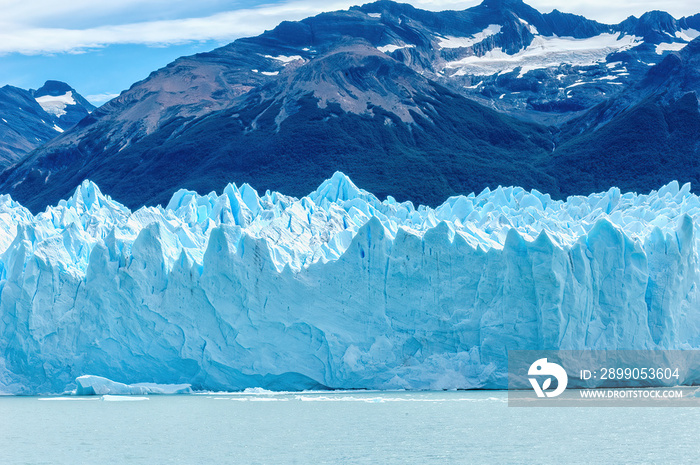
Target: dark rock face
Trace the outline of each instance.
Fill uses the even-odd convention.
[[[48,81],[39,90],[26,90],[11,86],[0,87],[0,138],[0,169],[9,166],[31,151],[73,126],[80,120],[89,114],[94,107],[68,85],[59,81]]]
[[[39,104],[34,100],[28,91],[10,86],[5,86],[0,89],[0,138],[0,167],[7,167],[24,155],[56,135],[57,131],[52,128],[50,116],[46,114]]]
[[[558,196],[585,194],[617,184],[628,189],[649,190],[681,175],[694,180],[694,170],[679,172],[679,161],[697,155],[693,146],[694,111],[689,93],[697,90],[696,41],[687,43],[700,25],[700,15],[677,20],[662,12],[653,12],[610,26],[556,10],[545,15],[518,0],[489,0],[465,11],[431,12],[384,0],[345,11],[326,13],[297,22],[285,22],[257,37],[242,39],[208,53],[178,59],[81,119],[64,114],[75,126],[39,148],[0,175],[0,189],[36,211],[70,194],[78,183],[87,177],[131,207],[166,202],[173,190],[183,187],[206,192],[222,188],[228,181],[248,182],[258,189],[274,189],[301,196],[337,170],[342,170],[361,186],[379,194],[429,204],[441,203],[448,195],[513,184],[544,190]],[[665,121],[664,147],[675,162],[650,161],[644,173],[630,175],[624,164],[655,149],[648,137],[632,143],[624,139],[625,125],[647,121],[648,114]],[[48,83],[33,95],[60,97],[69,91],[59,83]],[[677,111],[689,118],[678,133],[668,122]],[[585,166],[590,160],[614,170],[599,175]],[[612,162],[598,153],[619,154],[619,161]]]

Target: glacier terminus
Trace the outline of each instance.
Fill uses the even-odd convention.
[[[700,216],[700,201],[687,184],[670,183],[649,194],[622,193],[619,189],[558,201],[543,193],[511,186],[448,199],[436,209],[374,197],[339,171],[304,198],[294,198],[275,192],[258,193],[248,185],[229,184],[220,195],[178,190],[166,207],[143,207],[133,212],[101,192],[96,184],[85,180],[70,198],[35,215],[6,195],[0,197],[0,392],[8,394],[44,394],[76,389],[76,378],[91,374],[130,385],[140,383],[191,385],[193,390],[240,390],[251,387],[279,390],[330,388],[406,389],[505,388],[508,349],[700,349],[700,322],[697,226]]]

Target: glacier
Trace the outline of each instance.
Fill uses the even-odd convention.
[[[436,209],[377,197],[355,186],[343,173],[337,173],[300,200],[274,191],[261,195],[248,185],[229,184],[220,195],[178,190],[166,207],[143,207],[133,212],[101,192],[96,184],[84,180],[72,197],[35,215],[6,195],[0,196],[0,392],[11,394],[59,393],[76,388],[75,378],[91,375],[125,383],[187,384],[196,390],[241,390],[254,387],[276,390],[339,388],[406,389],[505,388],[508,349],[700,349],[700,325],[697,223],[700,219],[700,198],[676,181],[648,194],[623,193],[618,189],[555,201],[547,194],[511,186],[449,198]]]

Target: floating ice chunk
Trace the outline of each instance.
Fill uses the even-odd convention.
[[[149,383],[125,384],[113,381],[103,377],[88,375],[77,377],[75,381],[77,385],[75,394],[79,396],[88,396],[92,395],[113,396],[147,395],[160,394],[188,394],[192,393],[191,384],[159,384]]]

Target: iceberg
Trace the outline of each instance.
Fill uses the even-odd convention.
[[[192,394],[191,384],[169,384],[161,385],[153,383],[140,383],[129,385],[113,381],[103,377],[88,375],[77,377],[75,381],[77,387],[73,394],[80,396],[100,395],[104,396],[144,395],[185,394]]]
[[[297,199],[274,191],[260,195],[249,185],[229,184],[220,195],[179,190],[165,207],[143,207],[133,212],[101,192],[93,182],[83,181],[72,197],[35,215],[6,195],[0,197],[0,391],[13,394],[59,393],[85,373],[126,383],[187,384],[196,390],[232,391],[255,387],[273,390],[341,388],[396,389],[505,388],[508,349],[679,349],[700,347],[698,251],[695,226],[700,219],[700,198],[676,181],[648,194],[622,193],[619,189],[560,201],[538,191],[509,186],[448,199],[436,209],[388,198],[382,201],[358,187],[342,173],[336,173],[307,196]]]

